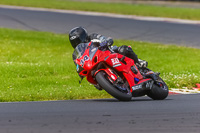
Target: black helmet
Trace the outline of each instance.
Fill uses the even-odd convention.
[[[72,29],[69,33],[69,39],[71,44],[74,49],[78,44],[83,43],[85,42],[88,36],[87,31],[82,27],[76,27]]]

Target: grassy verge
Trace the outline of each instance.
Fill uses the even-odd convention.
[[[1,80],[0,89],[0,101],[26,101],[49,100],[81,99],[94,98],[106,98],[110,97],[106,92],[97,90],[84,79],[81,85],[78,83],[79,79],[71,57],[73,50],[69,43],[67,35],[62,35],[44,32],[24,31],[5,29],[0,29],[0,82]],[[194,86],[195,83],[200,82],[200,63],[198,62],[200,57],[200,49],[197,49],[167,45],[154,44],[142,42],[135,42],[133,45],[133,41],[116,40],[115,44],[119,45],[126,44],[131,45],[141,59],[146,59],[149,63],[149,68],[162,73],[161,75],[170,87],[181,87],[185,86],[189,87]]]
[[[58,9],[77,10],[90,11],[103,12],[116,13],[118,14],[135,15],[149,16],[162,17],[179,18],[183,19],[200,20],[200,9],[179,8],[172,7],[158,6],[137,4],[109,3],[86,2],[81,2],[70,0],[0,0],[0,4],[11,5],[24,6],[35,7],[54,8]]]

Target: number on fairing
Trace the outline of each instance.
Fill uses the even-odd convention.
[[[111,59],[111,60],[114,66],[115,65],[120,63],[118,59],[119,58],[115,58]]]
[[[111,59],[113,66],[114,67],[121,66],[121,64],[118,58],[114,58],[112,59]]]
[[[89,58],[86,54],[81,61],[80,64],[83,66],[85,62],[85,61],[89,60]]]

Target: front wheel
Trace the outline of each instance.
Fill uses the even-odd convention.
[[[101,71],[97,73],[96,78],[97,81],[102,88],[108,93],[117,99],[121,101],[130,101],[132,97],[132,95],[128,87],[129,86],[119,85],[114,85],[109,79],[109,77],[105,72]]]
[[[168,91],[168,87],[164,81],[159,77],[158,76],[158,80],[154,82],[154,83],[151,89],[147,94],[147,96],[148,96],[154,100],[161,100],[165,99],[168,95],[169,89]]]

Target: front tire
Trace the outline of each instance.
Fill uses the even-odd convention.
[[[109,81],[106,76],[108,76],[105,72],[101,71],[97,73],[96,78],[97,81],[102,88],[108,93],[112,96],[121,101],[130,101],[132,97],[132,95],[129,91],[125,92],[120,91],[118,88],[114,87],[112,83],[110,82]]]

